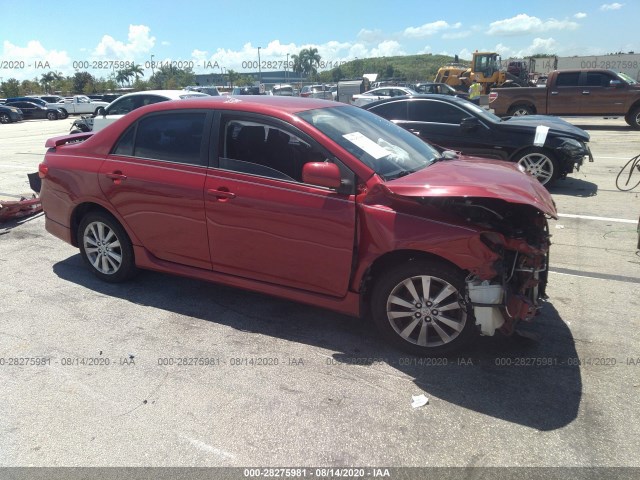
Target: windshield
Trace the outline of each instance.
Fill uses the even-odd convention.
[[[387,120],[372,113],[354,106],[341,106],[337,107],[317,109],[302,112],[297,115],[316,128],[372,169],[386,181],[420,170],[440,158],[439,152],[416,136]]]
[[[637,83],[633,78],[626,74],[619,71],[618,76],[621,78],[629,84],[635,84]]]

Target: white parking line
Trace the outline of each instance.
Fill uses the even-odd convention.
[[[626,223],[637,224],[639,220],[622,219],[607,217],[591,216],[585,215],[567,214],[563,214],[559,213],[557,217],[574,218],[579,219],[594,220],[611,222]]]

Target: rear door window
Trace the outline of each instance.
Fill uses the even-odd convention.
[[[143,118],[135,125],[129,128],[120,139],[113,152],[115,154],[194,165],[206,165],[206,156],[204,150],[204,133],[207,113],[203,112],[172,112],[152,115]]]
[[[580,72],[562,72],[558,74],[556,81],[556,87],[575,87],[579,85]]]

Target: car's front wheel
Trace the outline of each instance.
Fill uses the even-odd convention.
[[[426,356],[447,354],[459,349],[470,340],[475,331],[473,316],[468,313],[464,298],[465,278],[464,272],[446,264],[435,261],[412,260],[383,273],[373,287],[371,300],[371,310],[374,322],[384,337],[402,349],[416,355]]]
[[[47,119],[50,120],[58,120],[58,114],[55,112],[48,112],[47,115]]]
[[[135,275],[136,269],[132,244],[126,232],[114,217],[104,212],[94,211],[84,215],[77,231],[77,240],[83,259],[95,275],[105,281],[113,283],[123,282]]]
[[[11,119],[8,113],[0,113],[0,123],[5,124],[11,123]]]
[[[60,109],[60,118],[62,119],[66,119],[69,115],[67,111],[63,109]]]
[[[525,171],[535,176],[540,183],[546,186],[558,177],[559,172],[558,163],[554,155],[550,152],[544,149],[533,147],[523,151],[516,157],[515,161],[525,169]]]

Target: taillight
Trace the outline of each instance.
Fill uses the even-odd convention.
[[[496,92],[491,92],[489,95],[489,103],[493,102],[498,97],[498,93]]]
[[[301,97],[309,97],[310,95],[310,93],[306,92],[305,93],[301,93]]]
[[[38,174],[39,178],[43,179],[47,176],[48,172],[48,166],[44,163],[40,163],[38,169]]]

